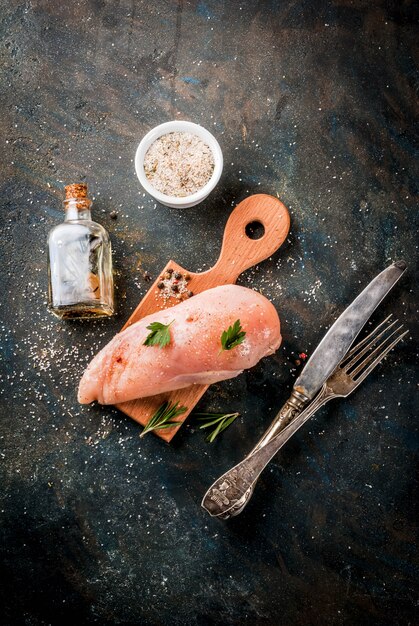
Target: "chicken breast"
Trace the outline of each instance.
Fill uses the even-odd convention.
[[[80,382],[78,396],[79,402],[85,404],[97,400],[102,404],[114,404],[186,387],[194,383],[209,384],[234,377],[254,365],[263,357],[274,353],[281,343],[280,322],[275,308],[264,296],[250,289],[234,285],[226,285],[207,290],[173,307],[147,316],[118,334],[96,355],[87,368]],[[143,345],[150,331],[146,328],[151,322],[170,323],[170,343],[164,347]],[[222,350],[221,334],[239,318],[242,329],[246,334],[243,343],[229,350]]]

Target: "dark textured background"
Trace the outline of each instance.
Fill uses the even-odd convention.
[[[417,426],[414,340],[404,342],[350,399],[329,404],[290,442],[261,479],[253,500],[243,515],[224,524],[208,517],[198,504],[209,483],[250,449],[286,398],[297,371],[294,362],[299,351],[310,353],[334,318],[378,271],[403,256],[410,268],[376,317],[392,310],[414,330],[414,273],[417,256],[417,98],[419,90],[418,14],[414,1],[363,0],[254,2],[97,0],[74,2],[1,0],[1,223],[2,459],[1,463],[2,623],[35,626],[71,624],[217,625],[260,624],[294,626],[349,624],[418,625],[417,491]],[[250,194],[261,191],[278,195],[291,210],[292,228],[288,241],[274,257],[241,277],[241,283],[262,291],[276,304],[283,323],[284,344],[277,354],[235,380],[214,385],[199,404],[202,410],[239,410],[243,416],[213,445],[207,444],[191,418],[169,447],[153,436],[139,440],[139,426],[110,407],[79,407],[74,396],[78,378],[90,356],[118,330],[147,289],[143,271],[154,277],[171,256],[192,270],[208,268],[217,258],[224,224],[233,204]],[[63,323],[46,314],[46,232],[62,219],[63,184],[86,179],[94,197],[94,215],[111,233],[118,290],[118,317],[95,323]],[[225,169],[218,188],[202,205],[182,212],[158,206],[142,192],[134,174],[133,159],[138,141],[152,126],[177,117],[201,123],[217,136],[225,155]]]

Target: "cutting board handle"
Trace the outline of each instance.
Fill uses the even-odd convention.
[[[211,278],[216,277],[219,284],[234,283],[242,272],[271,256],[282,244],[286,238],[290,228],[290,219],[288,211],[284,204],[275,197],[265,194],[255,194],[240,202],[232,212],[226,224],[220,256],[215,265],[204,274],[212,274]],[[264,234],[258,239],[252,239],[246,233],[246,227],[255,222],[261,223],[264,228]]]

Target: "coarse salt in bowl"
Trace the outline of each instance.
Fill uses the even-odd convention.
[[[135,157],[135,170],[142,187],[153,197],[160,203],[173,208],[188,208],[196,205],[204,200],[215,187],[219,180],[223,169],[223,156],[218,142],[210,132],[198,124],[186,121],[170,121],[157,126],[147,133],[138,146]],[[214,162],[214,168],[211,176],[207,183],[195,192],[189,195],[180,197],[180,196],[167,195],[155,188],[147,177],[144,167],[145,156],[148,150],[153,143],[162,136],[174,132],[184,132],[195,135],[205,143],[210,149],[212,153]]]

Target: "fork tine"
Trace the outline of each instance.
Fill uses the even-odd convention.
[[[358,351],[364,344],[371,340],[372,337],[377,333],[379,329],[391,319],[393,315],[391,312],[388,317],[375,327],[364,339],[360,341],[351,349],[347,352],[343,360],[343,362]]]
[[[364,361],[351,375],[352,377],[361,371],[364,366],[370,363],[367,367],[356,380],[356,384],[360,384],[368,375],[383,359],[404,337],[409,334],[409,330],[406,330],[405,332],[398,336],[386,347],[382,353],[378,354],[378,356],[371,362],[371,358],[376,351],[376,350],[366,359]],[[388,339],[381,343],[381,348],[384,344]],[[402,327],[402,326],[398,329],[395,332],[399,331]]]
[[[386,319],[369,335],[353,349],[352,353],[355,353],[355,355],[349,362],[345,363],[342,369],[346,372],[357,364],[362,356],[368,352],[378,341],[381,337],[391,329],[399,320],[395,320],[390,324],[389,324],[376,336],[371,339],[371,338],[389,318]],[[369,342],[362,350],[358,351],[358,350],[368,339]]]
[[[377,345],[362,361],[357,363],[355,368],[353,365],[347,372],[353,378],[360,372],[364,369],[365,366],[369,364],[380,351],[385,349],[386,345],[396,333],[400,333],[403,327],[404,326],[401,325],[390,333],[390,334],[384,337],[378,345],[374,343],[370,346]]]

